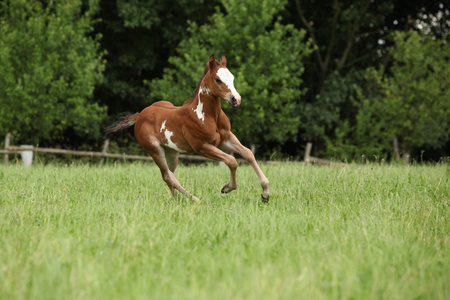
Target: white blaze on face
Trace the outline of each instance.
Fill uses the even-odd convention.
[[[232,73],[226,68],[222,68],[219,68],[216,74],[225,85],[226,83],[226,85],[231,92],[234,97],[235,97],[239,102],[241,98],[239,94],[236,90],[234,86],[234,77]]]

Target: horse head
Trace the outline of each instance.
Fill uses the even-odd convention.
[[[241,102],[241,97],[234,87],[234,77],[232,73],[227,69],[226,65],[227,61],[225,56],[222,56],[219,63],[214,57],[214,55],[211,55],[208,62],[210,77],[208,84],[212,94],[224,100],[233,108],[239,106]]]

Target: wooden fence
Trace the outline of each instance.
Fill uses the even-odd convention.
[[[9,159],[9,154],[20,153],[24,151],[31,151],[37,153],[46,153],[70,155],[94,157],[100,157],[99,165],[103,165],[105,158],[126,159],[152,161],[152,157],[148,156],[121,154],[109,153],[107,152],[109,145],[109,140],[106,139],[101,152],[59,149],[58,149],[29,146],[11,146],[10,143],[11,134],[9,132],[5,138],[5,143],[4,150],[0,150],[0,154],[4,154],[4,161],[7,166]],[[311,163],[333,165],[344,165],[341,163],[337,163],[311,156],[310,155],[312,147],[312,143],[307,143],[305,151],[304,161],[299,163]],[[213,160],[197,155],[179,154],[179,158],[183,160],[198,161],[211,161]],[[281,162],[278,161],[266,161],[266,163],[273,164]],[[246,163],[245,159],[237,159],[241,163]],[[252,152],[254,152],[254,146],[252,145]]]
[[[345,165],[344,163],[332,161],[315,157],[314,157],[310,155],[312,147],[312,143],[307,143],[306,146],[305,150],[304,163],[312,163],[320,165],[326,165],[341,166]]]

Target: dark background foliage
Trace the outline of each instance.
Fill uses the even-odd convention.
[[[435,161],[450,154],[449,131],[450,108],[449,49],[450,8],[447,1],[366,0],[352,1],[347,0],[317,1],[310,0],[268,1],[145,0],[7,1],[0,3],[1,48],[0,55],[2,77],[0,81],[0,135],[13,132],[15,144],[28,143],[69,148],[99,148],[102,142],[101,130],[120,116],[138,111],[163,98],[180,105],[192,91],[210,54],[227,54],[230,69],[236,77],[236,87],[243,96],[243,104],[239,111],[230,111],[224,106],[232,121],[233,129],[246,145],[255,144],[259,157],[302,157],[306,142],[314,142],[314,155],[347,160],[412,157]],[[136,148],[130,130],[118,142],[126,148]]]

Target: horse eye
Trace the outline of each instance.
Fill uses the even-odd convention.
[[[222,82],[220,79],[216,78],[215,79],[215,80],[217,84],[221,84]]]

